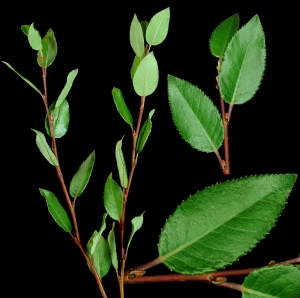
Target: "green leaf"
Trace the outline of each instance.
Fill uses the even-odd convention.
[[[74,80],[78,73],[78,69],[75,69],[68,74],[67,79],[66,85],[65,85],[58,98],[56,102],[55,106],[56,110],[60,106],[64,99],[66,99],[67,96],[72,86]]]
[[[134,89],[137,94],[141,96],[147,96],[153,93],[157,87],[158,83],[158,76],[159,78],[158,67],[157,62],[154,56],[153,52],[151,52],[141,61],[137,69],[133,78],[133,83]]]
[[[115,153],[116,157],[117,165],[119,174],[120,182],[122,187],[127,188],[128,184],[128,179],[126,165],[122,150],[122,143],[123,137],[121,140],[117,142],[116,147]]]
[[[129,239],[127,247],[127,251],[128,249],[128,248],[131,242],[133,237],[137,230],[138,230],[142,227],[143,221],[143,217],[144,211],[140,216],[134,217],[131,221],[132,225],[132,229]]]
[[[239,18],[238,14],[235,14],[225,20],[220,24],[217,27],[213,32],[211,37],[210,40],[210,48],[212,55],[223,58],[226,49],[228,44],[234,35],[237,31],[239,26]]]
[[[166,8],[153,16],[149,23],[146,33],[146,39],[149,45],[157,45],[163,42],[167,35],[168,31],[170,16],[170,8]]]
[[[61,227],[64,231],[69,232],[72,230],[72,225],[70,221],[69,217],[67,213],[61,205],[55,195],[51,192],[47,190],[43,189],[40,188],[39,190],[41,194],[41,195],[45,197],[48,209],[48,210],[57,224]]]
[[[27,83],[35,90],[40,94],[41,94],[41,93],[38,88],[27,79],[24,77],[19,73],[8,63],[4,61],[1,62],[4,63],[6,65],[18,75]]]
[[[136,149],[137,153],[140,153],[142,150],[151,132],[152,126],[152,124],[151,119],[154,113],[155,109],[154,109],[150,111],[148,119],[147,119],[142,127],[138,137],[137,145]]]
[[[76,198],[80,196],[83,192],[86,186],[89,181],[93,168],[95,160],[95,151],[93,151],[81,165],[78,170],[76,174],[74,176],[71,181],[70,188],[70,193],[72,197]]]
[[[206,152],[214,152],[222,145],[224,138],[224,129],[220,113],[209,98],[198,88],[190,83],[170,75],[168,75],[168,97],[172,115],[175,124],[180,134],[186,142],[190,144],[194,148]]]
[[[141,25],[136,16],[137,15],[134,15],[130,28],[130,43],[136,55],[140,57],[141,60],[142,58],[142,56],[144,52],[144,42],[143,33]]]
[[[21,28],[22,32],[27,36],[28,36],[28,32],[30,27],[30,25],[22,25]]]
[[[143,34],[144,39],[146,39],[146,31],[149,23],[145,20],[141,22],[141,26]]]
[[[54,120],[54,126],[55,138],[60,138],[65,135],[68,129],[69,121],[70,120],[69,105],[66,99],[65,99],[56,111],[55,113]],[[47,133],[51,138],[51,134],[49,124],[48,117],[46,114],[45,121],[45,128]],[[55,109],[55,103],[51,103],[53,104],[49,107],[49,111],[52,116]]]
[[[113,99],[117,109],[119,113],[126,123],[127,123],[131,126],[133,126],[133,119],[131,114],[124,100],[122,93],[120,89],[114,87],[112,90]]]
[[[267,267],[263,268],[253,271],[246,277],[244,282],[242,286],[243,288],[243,293],[242,298],[257,298],[261,297],[266,298],[300,298],[300,271],[298,267],[290,266],[279,265],[277,266]]]
[[[107,214],[106,212],[103,216],[102,223],[101,227],[98,233],[92,238],[90,250],[91,255],[93,255],[95,251],[96,247],[98,244],[100,240],[100,238],[103,232],[106,228],[106,220]]]
[[[113,174],[110,174],[107,179],[104,189],[104,205],[107,212],[111,218],[120,221],[122,214],[123,203],[122,200],[122,191],[118,184],[113,180],[112,175]]]
[[[111,260],[109,248],[107,241],[105,240],[103,236],[101,236],[99,241],[96,247],[96,249],[93,255],[93,257],[90,253],[90,241],[88,242],[87,247],[87,253],[89,257],[93,260],[96,270],[101,278],[105,276],[108,272],[110,268],[111,262]],[[96,232],[98,231],[95,231],[90,240],[94,237]]]
[[[51,65],[55,59],[55,58],[57,54],[57,44],[56,39],[54,35],[54,33],[52,29],[49,29],[42,41],[42,50],[44,58],[44,67],[47,67]],[[38,57],[37,59],[39,66],[43,67],[42,66],[40,52],[38,52]]]
[[[133,79],[136,71],[141,62],[141,58],[140,57],[136,55],[133,61],[133,62],[130,73],[131,77],[131,79]],[[145,55],[144,53],[142,56],[142,60],[145,56]]]
[[[28,31],[28,40],[31,47],[35,50],[40,51],[42,48],[42,44],[40,34],[34,27],[34,23],[32,23],[29,28]]]
[[[230,104],[243,104],[252,98],[258,89],[264,72],[266,53],[264,32],[258,16],[256,15],[243,27],[236,33],[230,42],[226,50],[219,77],[220,92],[225,101]]]
[[[39,131],[32,129],[36,134],[36,142],[37,146],[42,154],[48,162],[52,165],[57,166],[59,165],[58,161],[55,156],[52,150],[49,146],[45,138],[44,134]]]
[[[183,202],[167,220],[161,234],[159,242],[159,255],[165,265],[176,272],[183,274],[201,274],[218,270],[234,262],[251,250],[271,230],[285,205],[289,194],[296,180],[296,174],[252,176],[217,184],[198,192]]]
[[[113,266],[117,271],[118,269],[118,259],[116,251],[116,245],[114,229],[115,223],[113,222],[112,228],[110,232],[109,231],[108,239],[108,243],[110,251],[111,258]]]

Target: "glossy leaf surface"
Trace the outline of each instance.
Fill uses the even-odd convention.
[[[186,142],[190,144],[194,148],[206,152],[214,152],[222,145],[224,138],[224,129],[220,113],[209,98],[198,88],[190,83],[170,75],[168,75],[168,97],[173,120],[180,134]]]
[[[289,194],[296,180],[296,175],[291,174],[275,175],[253,176],[225,182],[205,189],[195,194],[182,203],[167,220],[161,234],[159,242],[159,254],[165,265],[176,272],[184,274],[200,274],[220,269],[234,262],[251,250],[271,230],[285,205]]]

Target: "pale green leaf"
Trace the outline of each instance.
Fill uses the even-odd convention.
[[[139,65],[140,65],[141,59],[143,59],[145,57],[145,53],[144,52],[141,58],[140,57],[136,55],[133,61],[133,63],[130,71],[131,79],[133,79],[136,71]]]
[[[113,180],[112,175],[113,174],[110,174],[107,179],[104,189],[104,205],[107,212],[111,218],[120,221],[122,214],[122,209],[123,205],[122,198],[122,191],[118,184]]]
[[[66,99],[67,96],[72,86],[74,80],[78,73],[78,69],[75,69],[68,74],[67,79],[66,85],[65,85],[58,98],[56,102],[55,106],[56,110],[60,106],[64,99]]]
[[[154,52],[151,52],[141,61],[134,75],[133,79],[133,83],[134,89],[137,94],[141,96],[147,96],[153,93],[157,87],[158,83],[159,72],[158,71],[158,65],[153,53]]]
[[[116,249],[116,245],[114,229],[115,223],[113,222],[112,228],[110,232],[109,231],[108,239],[108,243],[110,251],[111,258],[113,266],[117,271],[118,269],[118,259]]]
[[[95,151],[93,151],[81,165],[78,170],[76,174],[74,176],[71,181],[70,188],[70,193],[72,197],[76,198],[80,196],[83,192],[91,176],[95,160]]]
[[[166,8],[153,16],[149,23],[146,33],[146,39],[149,45],[157,45],[163,42],[167,35],[168,31],[170,16],[170,8]]]
[[[27,83],[35,90],[40,94],[41,94],[41,93],[38,88],[27,79],[24,77],[19,73],[8,63],[4,61],[1,62],[4,63],[6,65],[18,75]]]
[[[136,16],[137,15],[134,15],[130,28],[130,43],[136,55],[140,57],[141,60],[142,58],[142,56],[144,52],[144,42],[143,33],[141,25]]]
[[[72,225],[70,221],[69,217],[67,213],[61,205],[55,195],[51,192],[40,188],[39,190],[42,196],[44,196],[46,200],[47,205],[49,212],[52,216],[55,221],[64,231],[69,232],[72,230]]]
[[[100,241],[100,238],[103,232],[106,228],[106,220],[107,214],[106,212],[103,216],[102,223],[101,227],[98,233],[96,234],[95,235],[92,239],[90,250],[91,255],[93,255],[95,251],[96,247],[97,246],[99,241]]]
[[[167,267],[181,274],[201,274],[215,271],[233,263],[252,249],[259,241],[265,237],[274,226],[286,203],[287,199],[296,179],[296,174],[285,174],[283,175],[268,175],[247,177],[218,184],[198,192],[183,202],[167,220],[161,234],[158,247],[160,258]]]
[[[42,51],[44,58],[44,67],[46,67],[50,66],[53,62],[57,54],[57,44],[56,39],[54,35],[54,33],[52,29],[49,29],[45,36],[42,40]],[[39,66],[42,66],[40,52],[38,52],[38,59],[37,59]]]
[[[122,143],[123,137],[121,140],[117,142],[115,152],[117,165],[119,174],[120,182],[122,187],[127,188],[128,184],[128,179],[126,165],[122,150]]]
[[[126,123],[127,123],[131,126],[133,126],[133,119],[131,114],[126,104],[121,91],[120,89],[114,87],[112,90],[113,99],[117,109],[119,113]]]
[[[49,146],[45,138],[44,134],[39,131],[32,129],[36,134],[36,142],[37,146],[42,154],[45,158],[51,165],[58,166],[59,164],[57,159],[54,154],[52,150]]]
[[[231,40],[225,52],[224,59],[219,77],[220,92],[225,101],[230,104],[243,104],[252,98],[258,89],[264,72],[266,55],[265,38],[263,30],[258,16],[256,15],[243,27],[237,32]]]
[[[186,142],[190,144],[194,148],[206,152],[214,152],[222,145],[224,138],[224,128],[220,113],[209,98],[197,87],[185,81],[170,75],[168,75],[168,97],[173,120],[180,134]]]
[[[68,129],[69,121],[70,120],[69,105],[66,98],[55,112],[54,121],[54,126],[55,138],[60,138],[65,135]],[[46,114],[45,121],[45,128],[47,133],[51,138],[51,134],[49,124],[48,117]],[[53,104],[49,107],[49,111],[52,116],[55,109],[55,103],[51,103]]]
[[[28,33],[28,40],[30,45],[33,49],[38,51],[42,49],[42,44],[40,34],[34,27],[34,23],[32,23],[29,28]]]
[[[131,242],[134,235],[137,231],[138,230],[142,227],[143,221],[143,216],[144,212],[139,216],[135,217],[131,220],[132,226],[132,228],[128,243],[127,248],[128,251],[128,248]]]
[[[217,27],[213,32],[210,39],[209,44],[210,42],[210,48],[212,55],[222,58],[224,54],[228,44],[234,35],[237,31],[239,26],[239,18],[238,14],[235,14],[225,20],[220,24]]]
[[[246,278],[242,286],[243,292],[242,298],[300,298],[300,271],[297,267],[289,265],[279,265],[277,266],[265,267],[251,272]]]
[[[27,36],[28,36],[28,32],[30,27],[30,25],[22,25],[21,28],[22,32]]]
[[[153,115],[155,110],[154,109],[149,112],[149,115],[147,120],[146,120],[141,129],[139,134],[136,148],[136,152],[139,153],[141,152],[151,132],[152,126],[152,124],[151,119]]]

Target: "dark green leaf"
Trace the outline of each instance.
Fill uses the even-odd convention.
[[[66,84],[60,94],[56,102],[55,106],[56,110],[66,98],[72,86],[74,80],[78,73],[78,69],[76,69],[72,71],[68,74]]]
[[[142,227],[143,221],[143,217],[144,211],[140,216],[134,217],[131,221],[132,225],[132,229],[129,239],[127,247],[127,251],[128,249],[133,237],[137,230],[138,230]]]
[[[131,126],[133,126],[133,119],[131,114],[124,100],[122,93],[120,89],[114,87],[112,90],[113,99],[117,109],[119,113],[126,123],[127,123]]]
[[[122,150],[122,143],[123,137],[121,140],[117,142],[115,152],[117,165],[119,174],[120,182],[122,187],[127,188],[128,184],[128,179],[126,165]]]
[[[21,28],[22,32],[27,36],[28,36],[28,32],[30,27],[30,25],[22,25]]]
[[[256,15],[243,27],[237,32],[231,40],[225,52],[224,59],[219,77],[220,92],[225,101],[230,104],[243,104],[252,98],[258,89],[264,72],[265,66],[266,51],[265,44],[265,36],[258,16]]]
[[[234,14],[234,15],[228,18],[218,25],[218,27],[214,30],[210,39],[210,48],[212,55],[222,58],[224,54],[228,44],[234,35],[237,31],[239,26],[239,18],[238,14]]]
[[[141,26],[143,34],[144,40],[146,39],[146,31],[149,23],[145,20],[141,22]]]
[[[143,33],[141,25],[136,16],[135,14],[130,27],[130,43],[136,55],[140,57],[141,60],[142,58],[142,56],[144,52],[144,42]]]
[[[118,270],[118,259],[116,251],[116,245],[114,229],[115,223],[113,222],[112,228],[110,232],[109,231],[108,239],[108,243],[110,251],[110,252],[112,263],[115,269]]]
[[[182,203],[167,220],[161,234],[159,242],[159,255],[166,266],[175,271],[182,274],[201,274],[216,271],[234,262],[251,250],[272,228],[286,204],[287,198],[296,180],[296,175],[291,174],[275,175],[253,176],[225,182],[205,189],[195,194]]]
[[[118,184],[113,180],[112,175],[113,174],[110,174],[107,179],[104,189],[104,205],[107,212],[111,218],[120,221],[122,214],[122,209],[123,205],[122,198],[122,191]]]
[[[42,50],[44,58],[44,67],[46,67],[50,66],[53,62],[57,54],[57,44],[56,39],[54,35],[54,33],[52,29],[49,29],[42,41]],[[38,59],[37,59],[39,66],[42,66],[40,52],[38,52]]]
[[[55,113],[54,120],[54,126],[55,138],[60,138],[65,135],[68,129],[69,122],[70,118],[69,109],[69,105],[66,99],[65,99],[56,111]],[[46,114],[45,121],[45,128],[47,133],[51,138],[51,135],[48,118]],[[53,104],[49,107],[49,111],[52,116],[55,109],[55,103],[51,103]]]
[[[38,51],[42,49],[42,44],[40,34],[34,27],[34,23],[32,23],[29,28],[28,31],[28,40],[30,45],[33,49]]]
[[[300,271],[298,267],[290,266],[279,265],[277,266],[267,267],[256,270],[250,273],[246,278],[242,286],[243,290],[243,298],[260,298],[258,297],[267,298],[300,298]]]
[[[142,127],[140,132],[138,138],[136,149],[137,153],[140,153],[142,150],[151,132],[152,126],[152,124],[151,119],[153,115],[155,110],[153,109],[154,110],[150,111],[148,119],[147,119]]]
[[[40,94],[41,94],[41,93],[38,88],[27,79],[24,77],[19,73],[8,63],[4,61],[1,62],[4,63],[6,65],[18,75],[27,83],[35,90]]]
[[[93,168],[95,160],[95,151],[93,151],[81,165],[78,170],[77,172],[72,179],[70,186],[70,190],[69,190],[72,197],[76,198],[80,196],[83,192],[90,178]]]
[[[69,232],[72,230],[72,225],[71,223],[68,215],[64,209],[59,202],[55,195],[51,192],[40,188],[39,190],[41,194],[41,195],[45,197],[48,209],[50,213],[55,221],[64,231]]]
[[[51,165],[58,166],[59,164],[52,150],[49,146],[45,138],[44,134],[39,131],[32,129],[36,134],[36,142],[37,146],[42,154],[45,158]]]
[[[194,148],[206,152],[215,152],[222,145],[224,138],[224,129],[220,113],[209,98],[197,87],[185,81],[170,75],[168,75],[168,98],[174,122],[180,134],[186,142],[187,142]]]
[[[133,83],[134,89],[137,94],[141,96],[147,96],[153,93],[157,87],[158,83],[158,79],[159,75],[157,62],[154,56],[153,52],[151,52],[141,61],[134,75],[133,79]]]
[[[146,33],[146,39],[150,47],[152,45],[157,45],[163,42],[167,35],[168,31],[170,16],[170,9],[166,8],[153,16],[149,23]]]

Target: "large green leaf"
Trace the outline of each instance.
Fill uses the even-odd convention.
[[[183,202],[167,220],[161,234],[159,242],[159,254],[164,264],[171,269],[181,274],[200,274],[218,270],[234,262],[251,250],[271,229],[285,206],[287,199],[296,179],[296,174],[286,174],[282,175],[275,175],[253,176],[218,184],[198,192]]]
[[[147,96],[153,93],[157,87],[158,83],[159,72],[158,71],[158,65],[153,53],[154,52],[151,52],[142,60],[137,69],[134,75],[133,79],[133,83],[134,89],[137,94],[141,96]]]
[[[144,54],[144,40],[143,33],[141,25],[136,16],[137,15],[134,15],[130,28],[130,43],[136,55],[142,59],[142,55]]]
[[[224,137],[224,129],[220,113],[209,98],[197,87],[185,81],[170,75],[168,75],[168,98],[174,122],[180,134],[186,142],[188,142],[192,147],[205,152],[214,152],[222,145]]]
[[[66,99],[65,99],[56,111],[55,113],[54,120],[54,126],[55,138],[60,138],[65,135],[68,129],[69,121],[70,120],[69,105]],[[45,128],[47,133],[51,138],[51,134],[49,124],[48,117],[46,114],[45,121]],[[52,116],[55,109],[55,103],[51,103],[53,104],[49,107],[49,111]]]
[[[238,14],[235,14],[225,20],[220,24],[217,27],[213,32],[211,37],[210,40],[210,49],[212,54],[217,57],[221,57],[222,58],[229,42],[237,31],[239,26],[239,18]]]
[[[122,187],[127,188],[128,184],[128,180],[127,171],[126,165],[122,149],[122,143],[123,137],[121,140],[117,142],[115,152],[116,160],[119,174],[120,182]]]
[[[78,69],[75,69],[69,73],[67,77],[67,81],[57,100],[55,106],[56,109],[59,108],[59,107],[63,101],[64,100],[65,100],[72,86],[74,80],[78,73]]]
[[[4,63],[6,65],[12,70],[19,76],[27,83],[35,90],[40,94],[41,94],[41,93],[37,87],[27,79],[18,72],[8,63],[4,61],[1,62]]]
[[[279,265],[277,266],[267,267],[256,270],[250,273],[246,278],[243,284],[243,293],[242,297],[245,298],[300,298],[300,269],[294,266],[287,266]]]
[[[58,166],[59,164],[57,159],[54,154],[52,150],[49,146],[45,138],[44,134],[39,131],[32,129],[36,134],[36,142],[37,146],[42,154],[45,158],[51,165]]]
[[[146,35],[146,39],[149,45],[157,45],[163,42],[167,35],[168,31],[170,16],[170,8],[167,8],[163,10],[154,15],[150,21],[147,27]]]
[[[34,27],[34,23],[32,23],[29,28],[28,31],[28,40],[30,45],[33,49],[38,51],[42,49],[42,44],[40,34]]]
[[[134,235],[137,231],[138,230],[142,227],[143,223],[143,216],[144,212],[139,216],[135,217],[131,220],[132,226],[131,234],[130,235],[127,246],[127,251]]]
[[[224,59],[219,77],[220,92],[225,101],[230,104],[242,104],[251,99],[258,89],[264,72],[265,66],[266,51],[265,44],[265,36],[258,16],[256,15],[243,27],[237,32],[231,40],[225,52]]]
[[[104,189],[104,205],[107,212],[111,218],[120,221],[122,214],[122,209],[123,205],[122,198],[122,191],[118,184],[113,180],[112,175],[113,174],[110,174],[107,179]]]
[[[153,115],[155,110],[154,109],[150,111],[149,114],[148,118],[143,125],[139,134],[136,148],[136,152],[139,153],[141,152],[151,132],[152,127],[152,123],[151,119]]]
[[[46,67],[50,66],[53,62],[57,54],[57,44],[56,39],[54,35],[54,33],[52,29],[49,29],[45,36],[42,40],[42,50],[44,58],[44,67]],[[42,66],[40,52],[38,52],[38,57],[37,59],[39,66]]]
[[[50,213],[55,221],[64,231],[69,232],[72,230],[72,225],[71,223],[68,215],[64,209],[59,202],[55,195],[51,192],[47,190],[39,188],[39,192],[40,190],[41,195],[45,197],[48,209]]]
[[[114,87],[112,90],[113,99],[117,109],[119,113],[126,123],[127,123],[131,126],[133,126],[133,119],[131,114],[126,104],[121,91],[120,89]]]
[[[108,239],[108,243],[110,251],[112,263],[115,269],[118,270],[118,259],[116,251],[116,245],[114,229],[115,223],[113,222],[112,228],[110,232],[109,231]]]
[[[95,160],[95,151],[93,151],[81,165],[78,170],[76,174],[74,176],[71,181],[70,188],[70,193],[72,197],[79,197],[83,192],[90,178],[93,168]]]

